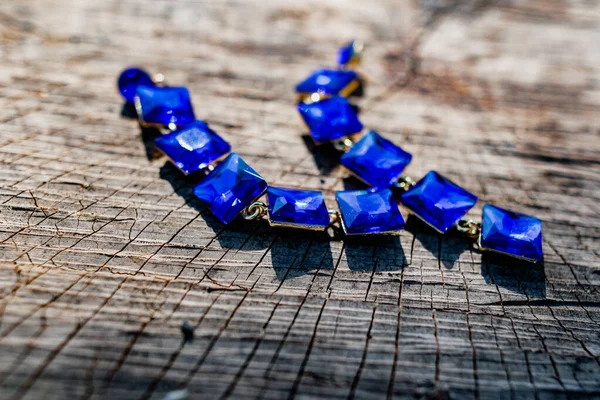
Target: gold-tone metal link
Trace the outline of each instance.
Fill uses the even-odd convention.
[[[157,73],[152,77],[152,81],[158,86],[164,86],[165,84],[165,76],[161,73]]]
[[[363,54],[364,53],[365,45],[363,42],[359,41],[355,41],[353,45],[354,54],[353,55],[350,61],[350,67],[357,66],[361,63]]]
[[[343,239],[344,235],[344,231],[342,223],[341,216],[340,212],[336,210],[330,210],[328,211],[330,218],[329,226],[326,231],[330,238],[335,240],[339,240]]]
[[[357,41],[354,41],[353,48],[354,46],[354,54],[357,55],[362,56],[363,51],[364,52],[366,45],[361,41]]]
[[[314,93],[312,93],[309,98],[311,103],[317,102],[325,98],[325,97],[322,93],[316,92]]]
[[[312,93],[299,93],[297,97],[297,101],[302,103],[309,104],[315,103],[328,98],[332,96],[330,96],[322,92],[314,92]]]
[[[265,203],[260,201],[255,201],[242,211],[242,217],[246,220],[253,220],[261,218],[265,215],[267,211],[267,207]]]
[[[407,176],[401,175],[403,176],[398,177],[397,181],[395,182],[394,186],[404,191],[407,191],[408,189],[416,184],[414,180],[411,178]]]
[[[332,210],[328,211],[330,218],[329,226],[331,227],[340,226],[341,222],[341,220],[340,213],[337,211]]]
[[[342,152],[346,152],[354,145],[354,141],[347,137],[333,143],[334,148],[339,151]]]
[[[177,130],[177,125],[173,123],[169,123],[171,124],[156,127],[161,134],[164,135],[168,134],[176,130]]]
[[[481,223],[473,220],[467,219],[462,219],[457,223],[456,228],[459,232],[463,233],[468,237],[476,240],[479,236],[481,231]]]

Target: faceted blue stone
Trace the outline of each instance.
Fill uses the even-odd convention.
[[[124,70],[120,75],[118,79],[118,86],[120,93],[124,98],[127,103],[133,103],[138,86],[156,86],[149,74],[140,68],[135,67],[131,67]]]
[[[341,164],[360,178],[360,179],[374,187],[390,187],[400,175],[404,169],[412,161],[412,155],[406,152],[374,131],[369,131],[341,157]]]
[[[298,106],[298,110],[309,128],[312,138],[318,143],[335,140],[361,131],[363,126],[359,119],[356,111],[345,98],[336,96],[318,102],[307,104],[301,102]]]
[[[177,126],[182,126],[190,123],[194,121],[195,117],[188,89],[184,87],[156,87],[138,86],[136,94],[136,106],[138,110],[138,114],[143,123],[147,124],[167,126],[173,124]]]
[[[358,235],[388,233],[396,232],[404,228],[405,223],[397,204],[390,189],[384,189],[377,191],[372,190],[340,191],[336,192],[336,197],[340,211],[345,232],[349,235]]]
[[[354,45],[354,41],[351,42],[343,46],[338,50],[337,59],[337,64],[341,66],[344,66],[348,64],[352,59],[355,53]]]
[[[196,121],[172,132],[159,137],[155,141],[158,148],[169,157],[174,164],[186,175],[196,172],[205,168],[212,163],[231,151],[231,146],[215,132],[209,128],[205,122],[201,121]]]
[[[530,261],[538,261],[543,257],[542,244],[542,222],[537,218],[503,209],[486,203],[483,208],[483,218],[479,245],[484,249],[488,249],[513,256],[526,259]]]
[[[336,70],[320,69],[315,71],[306,79],[296,86],[296,92],[305,94],[318,93],[329,96],[338,95],[348,95],[351,93],[345,93],[352,83],[357,80],[358,76],[356,72],[347,70]]]
[[[270,187],[267,190],[267,194],[269,218],[272,224],[277,225],[283,225],[325,230],[328,227],[330,219],[322,193],[318,191],[297,190],[284,188]]]
[[[215,216],[225,224],[230,222],[245,208],[266,191],[267,187],[267,182],[236,153],[232,153],[224,160],[203,180],[194,188],[194,193],[200,200],[204,202]]]
[[[477,197],[458,186],[446,178],[432,170],[413,186],[401,195],[401,202],[414,214],[439,232],[444,233],[458,222],[477,202]]]

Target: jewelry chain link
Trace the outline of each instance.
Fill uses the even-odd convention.
[[[414,180],[411,178],[407,176],[401,175],[396,181],[394,184],[395,187],[404,191],[406,191],[416,184]]]
[[[247,207],[242,211],[242,217],[246,220],[256,220],[262,218],[267,212],[267,207],[265,203],[260,201],[255,201]]]
[[[481,223],[470,219],[462,219],[456,224],[456,229],[460,232],[464,234],[468,237],[472,239],[476,239],[479,237],[481,230]]]

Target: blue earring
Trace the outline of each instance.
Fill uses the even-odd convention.
[[[297,108],[316,144],[331,143],[341,154],[341,165],[372,188],[364,190],[336,191],[337,210],[329,210],[321,192],[269,186],[264,178],[237,154],[231,152],[231,146],[203,121],[196,120],[188,89],[164,85],[164,78],[152,79],[148,73],[136,67],[125,69],[118,80],[119,91],[127,103],[135,103],[140,125],[160,128],[165,133],[155,139],[156,145],[183,174],[197,176],[199,181],[192,191],[222,223],[229,223],[240,215],[248,221],[267,217],[269,224],[276,227],[323,231],[329,228],[339,228],[347,235],[397,234],[405,224],[399,205],[442,235],[454,229],[475,241],[480,250],[501,253],[532,262],[542,260],[542,224],[539,219],[487,204],[483,206],[482,223],[464,218],[479,199],[436,171],[431,171],[417,182],[402,174],[412,159],[412,155],[373,130],[364,133],[356,108],[348,100],[361,85],[360,75],[351,69],[359,64],[362,46],[352,41],[338,51],[338,69],[319,69],[295,87],[299,101]],[[266,193],[266,203],[259,200]]]

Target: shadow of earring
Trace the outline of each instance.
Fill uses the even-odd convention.
[[[517,293],[524,295],[529,298],[546,299],[546,280],[544,263],[543,259],[536,263],[533,263],[505,255],[488,251],[482,252],[482,262],[481,273],[486,283],[496,285]]]

